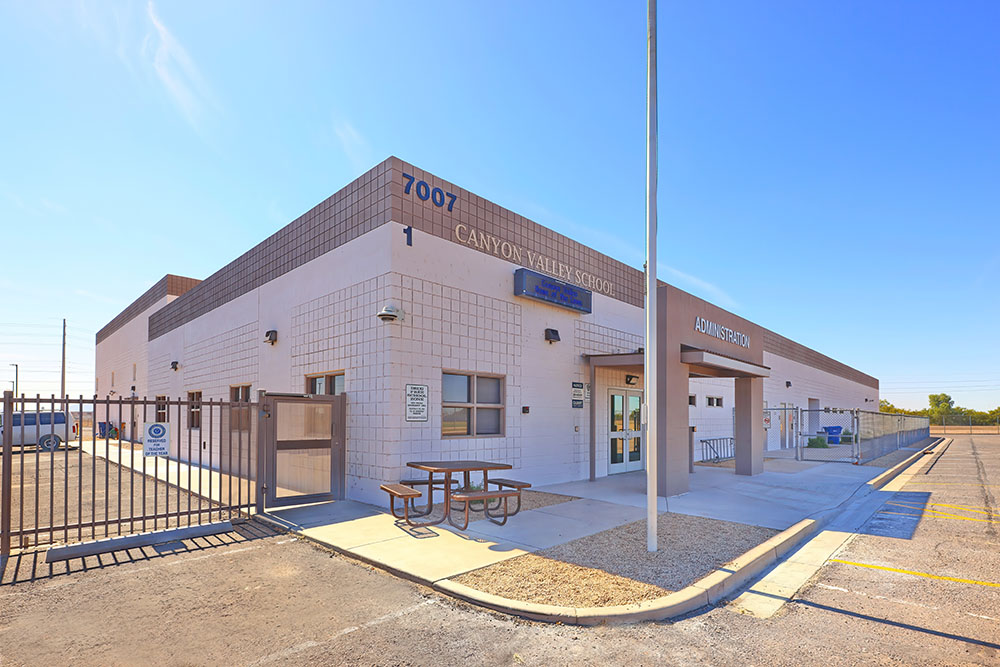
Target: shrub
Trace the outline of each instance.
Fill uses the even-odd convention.
[[[830,448],[826,441],[824,437],[812,437],[808,439],[807,447],[812,448]]]

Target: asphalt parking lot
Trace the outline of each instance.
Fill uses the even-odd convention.
[[[50,568],[28,554],[9,562],[0,591],[0,661],[4,664],[432,664],[510,665],[703,663],[708,664],[1000,664],[1000,588],[986,584],[1000,581],[1000,548],[996,499],[1000,491],[1000,436],[958,437],[929,473],[917,477],[887,503],[829,564],[771,619],[760,619],[736,613],[725,605],[701,611],[677,622],[586,628],[534,623],[495,614],[439,596],[425,588],[329,552],[255,522],[240,524],[231,534],[111,554]]]

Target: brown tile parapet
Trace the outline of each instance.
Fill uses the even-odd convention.
[[[112,320],[96,334],[96,343],[100,343],[162,298],[166,296],[181,296],[201,282],[197,279],[171,274],[167,274],[157,282]]]

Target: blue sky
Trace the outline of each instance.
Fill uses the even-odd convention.
[[[93,393],[93,333],[166,272],[205,277],[391,153],[637,267],[644,255],[645,3],[299,2],[16,2],[0,1],[0,81],[5,97],[0,109],[0,214],[5,252],[0,282],[6,308],[0,319],[0,381],[14,379],[8,362],[20,362],[23,392],[56,392],[60,318],[70,320],[70,393]],[[660,277],[882,379],[883,396],[902,406],[922,407],[929,391],[949,391],[961,405],[988,409],[999,404],[1000,164],[1000,6],[990,2],[662,2],[660,9]]]

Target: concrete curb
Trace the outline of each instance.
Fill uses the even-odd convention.
[[[927,454],[933,448],[951,439],[939,437],[933,442],[911,456],[867,482],[872,491],[880,489],[900,474],[919,458]]]
[[[581,625],[628,623],[653,620],[664,620],[680,616],[723,599],[742,587],[746,582],[772,565],[782,556],[819,529],[821,522],[813,519],[804,519],[683,589],[663,597],[636,604],[605,607],[568,607],[533,603],[508,599],[480,591],[448,579],[434,582],[433,589],[477,605],[505,613],[540,621]]]

